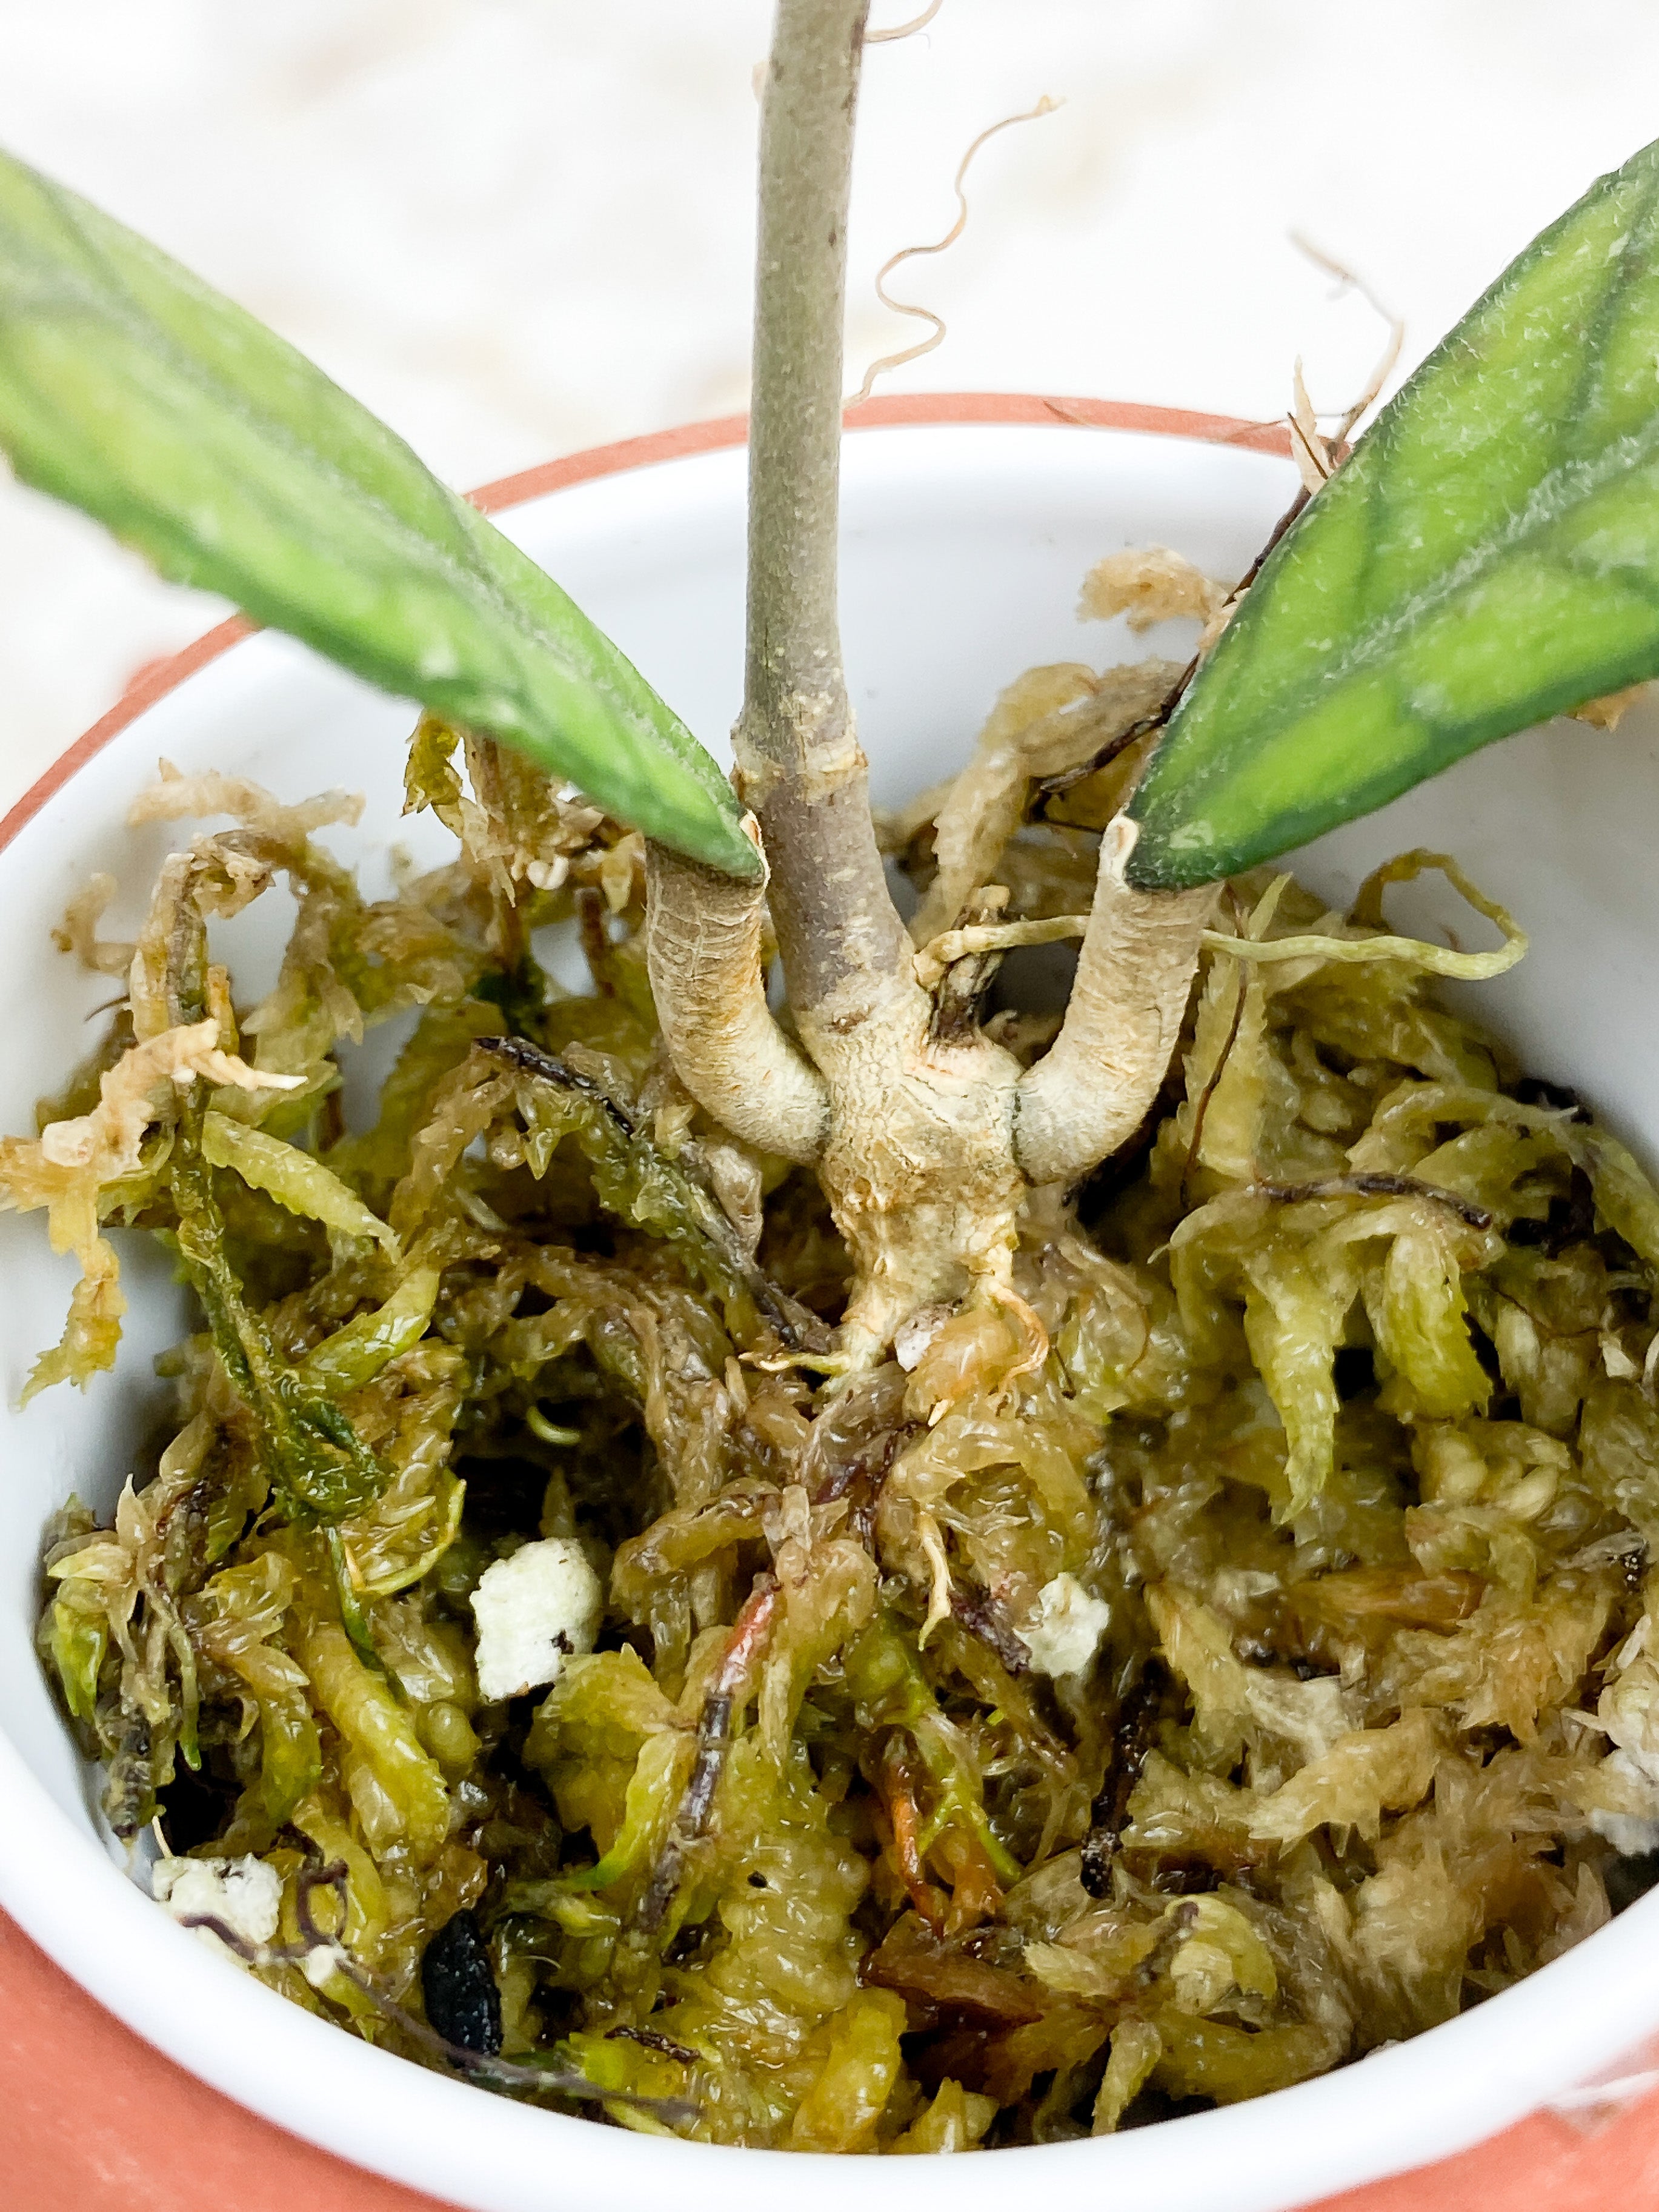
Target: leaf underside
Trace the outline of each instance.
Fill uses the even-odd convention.
[[[710,757],[631,665],[528,556],[434,477],[404,443],[286,343],[133,233],[20,162],[0,154],[0,444],[21,479],[88,513],[170,578],[218,593],[386,691],[416,700],[448,720],[504,741],[666,845],[732,874],[753,876],[759,864],[732,793]]]
[[[1480,746],[1659,672],[1659,141],[1597,184],[1526,249],[1413,376],[1274,551],[1170,720],[1128,811],[1141,826],[1128,876],[1145,889],[1196,884],[1261,862],[1379,806]]]

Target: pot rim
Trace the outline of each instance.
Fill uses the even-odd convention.
[[[1173,437],[1284,456],[1291,453],[1289,433],[1281,421],[1261,422],[1140,403],[1036,394],[969,392],[879,395],[850,406],[843,413],[843,430],[982,424],[1115,429]],[[743,446],[747,441],[748,414],[739,412],[600,445],[490,481],[465,495],[471,504],[492,515],[567,488],[655,465]],[[259,627],[240,613],[228,618],[173,654],[143,665],[112,708],[59,755],[0,818],[0,852],[78,771],[140,714]]]
[[[1161,436],[1288,458],[1291,448],[1285,425],[1140,404],[1024,393],[945,392],[880,396],[847,410],[843,420],[848,430],[975,425],[1100,428]],[[1432,2114],[1398,2112],[1398,2126],[1378,2131],[1354,2166],[1330,2155],[1290,2155],[1280,2160],[1273,2202],[1305,2201],[1304,2190],[1351,2190],[1413,2165],[1423,2149],[1391,2150],[1394,2138],[1428,2135],[1430,2164],[1492,2136],[1539,2105],[1542,2093],[1467,2048],[1468,2015],[1427,2033],[1451,2040],[1444,2057],[1466,2081],[1468,2097],[1485,2115],[1474,2128],[1437,2098]],[[601,446],[495,480],[468,495],[485,513],[500,513],[562,489],[656,465],[740,447],[747,436],[747,416],[733,414]],[[114,707],[56,759],[0,819],[1,852],[76,775],[137,718],[257,629],[240,614],[222,622],[180,651],[141,669]],[[804,2165],[799,2154],[741,2153],[716,2147],[667,2145],[638,2135],[606,2134],[592,2148],[610,2151],[643,2189],[678,2180],[683,2201],[702,2207],[729,2202],[746,2172],[757,2190]],[[172,2057],[154,2025],[141,2026],[100,1993],[105,1988],[131,1987],[131,1972],[114,1969],[58,1920],[31,1910],[52,1884],[33,1848],[5,1883],[12,1915],[40,1944],[55,1971],[69,1976],[123,2028]],[[1153,2132],[1169,2155],[1182,2147],[1206,2163],[1237,2155],[1237,2124],[1252,2105],[1175,2120]],[[275,2116],[283,2100],[257,2096],[247,2066],[233,2061],[206,2073],[195,2057],[173,2060],[191,2076],[261,2123],[292,2129],[294,2122]],[[341,2212],[349,2201],[353,2177],[373,2172],[419,2191],[422,2163],[413,2140],[400,2167],[382,2162],[365,2169],[359,2153],[336,2148],[325,2136],[307,2131],[300,2138],[321,2158],[338,2161]],[[1150,2201],[1160,2164],[1149,2139],[1117,2138],[1118,2174],[1127,2202]],[[1053,2186],[1078,2188],[1108,2178],[1091,2144],[1042,2146]],[[1293,2130],[1298,2116],[1322,2132],[1309,2106],[1332,2076],[1277,2094],[1273,2110]],[[428,2076],[419,2085],[431,2106],[428,2124],[435,2134],[463,2111],[449,2102],[465,2086]],[[0,1735],[0,1771],[9,1770],[32,1798],[45,1796],[8,1741]],[[1382,2052],[1369,2063],[1375,2097],[1384,2097],[1393,2069]],[[78,1862],[88,1842],[53,1805],[51,1808]],[[542,2126],[557,2116],[507,2108],[501,2121]],[[374,2066],[405,2065],[359,2044],[350,2055]],[[976,2205],[988,2202],[984,2191],[957,2174],[952,2187]],[[1554,1987],[1569,2000],[1571,1961],[1556,1962]],[[1577,2020],[1585,2011],[1583,1990],[1559,2008]],[[216,1976],[236,1971],[204,1955],[200,1966]],[[559,2142],[551,2136],[542,2137],[542,2149],[558,2154]],[[1422,2045],[1421,2037],[1400,2048],[1402,2058]],[[167,2094],[158,2071],[153,2093],[159,2100]],[[307,2031],[313,2024],[296,2014],[291,2027]],[[164,2105],[149,2111],[152,2120],[164,2120]],[[181,1978],[196,1981],[191,1960]],[[1143,2155],[1123,2157],[1132,2143]],[[801,2193],[816,2202],[816,2186]],[[827,2161],[808,2157],[809,2169]],[[788,2170],[776,2162],[790,2154]]]

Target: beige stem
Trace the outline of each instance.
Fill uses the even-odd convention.
[[[1133,1135],[1153,1103],[1176,1043],[1197,963],[1200,936],[1219,897],[1218,884],[1176,893],[1139,891],[1126,884],[1123,872],[1138,834],[1136,825],[1120,814],[1104,833],[1093,906],[1065,1020],[1053,1048],[1021,1078],[1017,1095],[1014,1139],[1018,1163],[1032,1184],[1072,1181],[1109,1157]]]
[[[825,1024],[840,1037],[889,1003],[896,981],[909,988],[908,944],[890,897],[869,813],[865,759],[857,743],[842,669],[836,569],[847,214],[855,108],[866,0],[781,0],[763,102],[752,410],[750,418],[747,665],[744,707],[733,736],[742,792],[760,818],[775,880],[771,902],[793,1008],[813,1056]]]
[[[744,883],[653,845],[647,848],[647,956],[653,991],[673,1065],[695,1098],[727,1129],[758,1148],[804,1164],[816,1160],[823,1146],[829,1118],[829,1094],[823,1080],[783,1034],[768,1008],[762,957],[766,883]]]

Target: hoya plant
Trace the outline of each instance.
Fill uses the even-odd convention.
[[[0,173],[0,441],[21,478],[92,514],[169,577],[208,589],[453,725],[503,741],[649,836],[651,981],[675,1066],[688,1089],[724,1126],[770,1153],[816,1164],[856,1267],[839,1351],[868,1361],[918,1308],[1005,1285],[1019,1212],[1031,1188],[1080,1179],[1136,1131],[1165,1073],[1220,879],[1385,802],[1477,746],[1659,672],[1653,489],[1659,465],[1655,148],[1601,180],[1525,252],[1425,362],[1280,538],[1180,696],[1129,803],[1108,827],[1067,1015],[1051,1048],[1029,1069],[944,1003],[962,994],[965,948],[929,988],[886,884],[841,662],[836,574],[847,217],[864,0],[782,0],[763,104],[750,464],[747,675],[730,784],[672,709],[537,565],[431,475],[399,439],[274,334],[88,203],[10,159]],[[787,978],[793,1036],[768,1011],[763,950],[769,913]]]
[[[100,1057],[0,1155],[0,1203],[40,1209],[85,1269],[65,1338],[31,1382],[87,1381],[113,1361],[122,1308],[107,1220],[167,1233],[207,1326],[167,1357],[182,1425],[106,1528],[72,1500],[48,1540],[42,1647],[126,1838],[161,1816],[157,1891],[313,2010],[514,2092],[599,2096],[628,2122],[792,2148],[934,2150],[1040,2140],[1280,2087],[1435,2024],[1589,1933],[1659,1837],[1659,1689],[1644,1562],[1659,1537],[1659,1200],[1627,1152],[1431,991],[1434,975],[1496,974],[1525,940],[1444,855],[1405,854],[1334,916],[1268,862],[1510,732],[1659,676],[1659,146],[1599,182],[1504,273],[1350,450],[1297,412],[1306,488],[1245,580],[1217,590],[1171,556],[1113,557],[1206,617],[1192,665],[1028,671],[996,702],[975,757],[920,820],[876,822],[843,674],[836,605],[845,233],[866,0],[781,0],[763,98],[744,698],[731,779],[555,582],[310,363],[138,238],[18,162],[0,160],[0,441],[21,477],[93,514],[170,576],[213,590],[420,709],[407,788],[459,834],[462,859],[371,906],[313,833],[341,812],[218,772],[161,778],[139,818],[234,817],[167,861],[135,945],[98,939],[99,890],[71,908],[64,941],[129,988]],[[299,915],[274,993],[240,1007],[207,933],[285,875]],[[1504,933],[1502,950],[1469,954],[1389,934],[1383,890],[1435,865]],[[373,1018],[420,1010],[371,1127],[346,1126],[337,1051]],[[1067,937],[1080,949],[1062,1017],[985,1013],[1001,956]],[[578,872],[596,1000],[557,997],[529,943]],[[896,861],[921,896],[907,926],[888,883]]]

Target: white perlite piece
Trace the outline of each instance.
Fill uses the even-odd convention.
[[[313,1946],[303,1958],[301,1969],[306,1979],[313,1988],[319,1991],[325,1990],[338,1972],[339,1947],[325,1942]]]
[[[266,1944],[275,1938],[279,1923],[283,1883],[276,1871],[252,1855],[234,1859],[173,1857],[158,1861],[151,1874],[152,1895],[177,1919],[196,1915],[210,1915],[251,1944]],[[210,1929],[196,1930],[204,1942],[222,1952],[224,1948]]]
[[[478,1632],[476,1662],[480,1695],[487,1703],[501,1700],[556,1681],[566,1655],[592,1651],[603,1616],[603,1593],[599,1578],[575,1539],[553,1538],[532,1542],[488,1568],[471,1599]]]
[[[1035,1613],[1017,1632],[1029,1650],[1034,1669],[1058,1679],[1079,1673],[1091,1662],[1109,1623],[1110,1609],[1107,1602],[1091,1595],[1073,1574],[1062,1572],[1039,1591]]]

